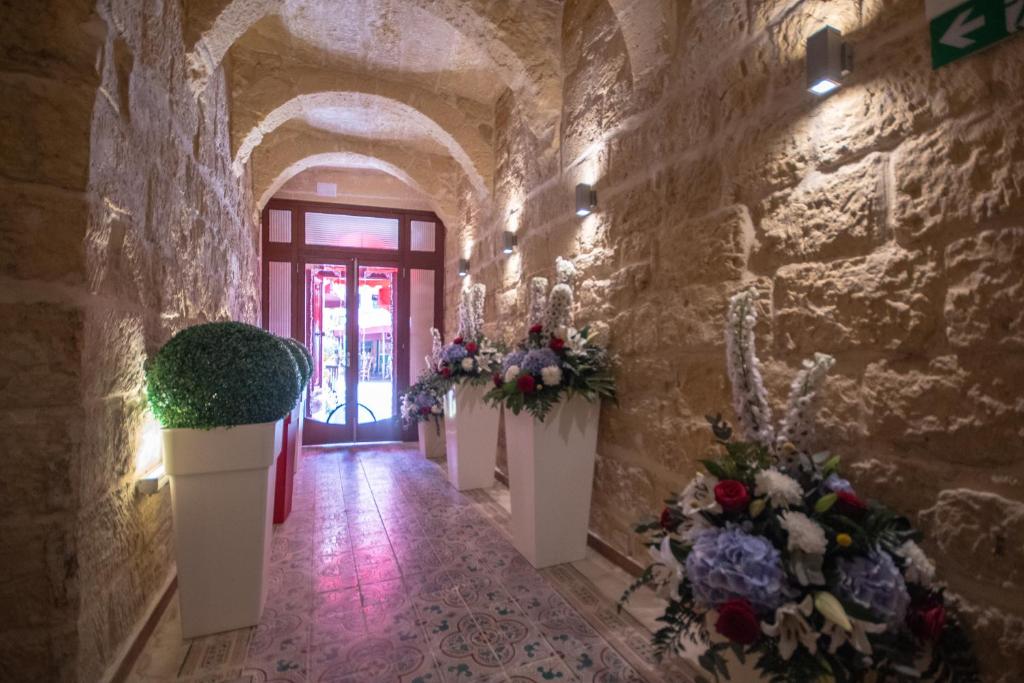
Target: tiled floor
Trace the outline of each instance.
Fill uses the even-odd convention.
[[[656,665],[647,644],[649,632],[628,614],[617,614],[612,597],[627,581],[596,560],[537,571],[514,549],[507,535],[507,493],[499,490],[462,495],[449,486],[443,468],[407,449],[306,450],[296,482],[295,507],[288,522],[274,531],[270,592],[262,623],[254,630],[241,630],[182,643],[174,599],[135,667],[129,680],[256,683],[312,681],[334,683],[504,681],[686,681],[690,675],[681,661]]]

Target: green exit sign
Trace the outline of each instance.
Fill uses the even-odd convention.
[[[938,68],[984,48],[1019,31],[1024,31],[1024,0],[926,0],[926,13],[930,30],[933,68]]]

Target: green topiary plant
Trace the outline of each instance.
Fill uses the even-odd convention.
[[[187,328],[173,336],[147,364],[146,373],[148,399],[154,414],[164,428],[183,428],[204,429],[276,421],[288,413],[297,401],[300,391],[299,370],[294,358],[282,341],[257,327],[239,322],[214,322]]]
[[[312,375],[312,356],[306,347],[293,338],[287,337],[279,337],[280,340],[285,343],[292,355],[298,367],[301,379],[301,387],[304,391]]]

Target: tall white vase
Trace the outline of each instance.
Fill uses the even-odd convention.
[[[475,386],[464,383],[449,390],[446,395],[444,408],[447,463],[450,481],[459,491],[493,486],[496,461],[500,409],[487,405],[483,398],[489,389],[487,385]]]
[[[430,420],[418,422],[418,449],[421,456],[430,459],[439,459],[445,457],[445,444],[444,431],[440,425],[432,418]]]
[[[277,456],[281,451],[282,425],[280,421],[207,430],[191,429],[163,429],[164,465],[170,480],[177,561],[179,599],[183,637],[189,638],[258,624],[266,598]]]
[[[585,558],[600,410],[600,401],[590,402],[579,396],[556,403],[542,423],[525,411],[516,416],[506,412],[505,419],[511,505],[511,519],[514,545],[534,567],[540,568],[579,560]]]

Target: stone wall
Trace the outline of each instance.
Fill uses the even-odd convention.
[[[699,0],[671,3],[665,26],[627,24],[648,19],[615,11],[624,2],[566,0],[562,28],[564,98],[559,141],[549,147],[530,138],[510,96],[499,101],[495,130],[495,209],[476,226],[449,231],[449,256],[471,250],[474,280],[488,284],[490,332],[510,339],[522,336],[526,281],[533,275],[551,275],[556,254],[572,256],[581,271],[578,320],[599,324],[618,359],[619,407],[603,410],[591,529],[621,551],[643,557],[629,525],[660,510],[662,497],[686,483],[709,444],[705,413],[730,410],[721,328],[728,297],[743,287],[756,286],[761,295],[760,353],[777,412],[800,360],[819,350],[838,359],[828,388],[819,437],[843,458],[858,487],[917,519],[926,532],[941,576],[962,599],[989,679],[1011,681],[1024,669],[1024,430],[1024,103],[1024,40],[1018,37],[939,71],[932,71],[923,6],[917,0]],[[857,64],[848,84],[823,100],[805,93],[804,40],[826,22],[839,28],[856,49]],[[584,220],[574,218],[572,187],[581,180],[596,183],[600,209]],[[639,76],[631,61],[640,54],[629,36],[646,35],[666,52]],[[510,228],[519,230],[519,252],[507,259],[499,254],[500,232]],[[450,278],[448,313],[454,311],[459,281]]]
[[[8,509],[1,522],[5,569],[0,585],[0,678],[13,680],[98,681],[108,672],[173,572],[169,491],[142,498],[134,489],[146,417],[142,362],[178,328],[204,320],[227,318],[255,321],[258,309],[258,232],[249,195],[231,172],[226,87],[221,70],[198,101],[186,83],[180,3],[54,1],[4,12],[1,112],[7,132],[0,163],[4,218],[0,247],[3,365],[0,369],[3,422],[0,495]]]

